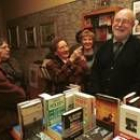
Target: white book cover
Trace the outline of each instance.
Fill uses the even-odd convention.
[[[136,92],[133,92],[129,93],[125,96],[123,98],[123,103],[125,103],[126,105],[127,101],[128,101],[135,97],[136,96]]]
[[[76,92],[74,96],[74,105],[75,109],[77,107],[83,107],[84,117],[84,130],[85,132],[90,129],[96,126],[95,111],[95,103],[96,103],[95,101],[95,97],[91,95],[81,92]]]
[[[128,136],[130,136],[140,139],[140,109],[135,107],[124,104],[120,106],[120,130],[119,128],[120,132],[130,135]]]
[[[21,137],[26,139],[27,138],[33,139],[31,137],[35,136],[35,134],[40,133],[38,132],[42,131],[43,121],[43,112],[41,100],[39,97],[38,99],[34,99],[23,102],[22,102],[17,105],[18,109],[19,124],[21,128]]]
[[[39,94],[38,96],[42,98],[49,98],[51,95],[48,93],[44,93],[46,92]]]

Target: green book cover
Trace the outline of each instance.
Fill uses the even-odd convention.
[[[58,95],[54,95],[49,97],[45,99],[44,100],[44,116],[45,126],[47,129],[47,127],[57,123],[61,122],[61,116],[65,111],[65,98],[63,94],[56,94]]]

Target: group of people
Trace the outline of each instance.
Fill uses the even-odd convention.
[[[79,47],[75,49],[71,54],[70,52],[70,48],[66,40],[61,38],[57,39],[53,42],[52,51],[52,55],[47,58],[47,64],[44,60],[44,65],[47,69],[51,77],[48,85],[45,90],[51,94],[56,94],[65,90],[67,86],[71,84],[75,84],[81,86],[81,90],[89,94],[95,95],[97,93],[101,93],[117,97],[121,99],[127,94],[134,91],[139,94],[140,86],[140,40],[131,34],[134,26],[135,20],[133,13],[130,9],[123,9],[116,13],[112,25],[113,37],[109,40],[104,43],[99,49],[95,44],[95,39],[96,37],[94,33],[88,29],[85,29],[81,32],[79,37],[80,41]],[[10,138],[9,131],[14,124],[18,123],[16,106],[18,102],[26,100],[25,91],[20,87],[11,82],[8,78],[4,70],[0,68],[0,100],[1,98],[0,107],[0,114],[1,118],[0,125],[0,140],[11,140]],[[10,48],[5,40],[0,40],[0,66],[1,68],[2,63],[7,60],[10,56]],[[9,139],[3,139],[7,136]]]
[[[112,26],[113,37],[107,41],[99,48],[95,45],[96,37],[94,33],[88,29],[81,31],[78,37],[78,40],[80,44],[78,48],[73,51],[71,55],[69,52],[69,47],[67,43],[64,39],[57,40],[53,46],[54,47],[53,54],[54,58],[52,58],[50,62],[46,64],[46,67],[50,73],[52,77],[53,87],[53,91],[47,91],[54,94],[61,92],[70,84],[77,84],[81,86],[82,91],[86,92],[86,93],[94,95],[97,93],[102,93],[116,97],[121,99],[127,94],[134,91],[139,94],[140,86],[140,40],[131,34],[134,26],[135,20],[133,13],[130,9],[123,9],[116,13],[113,21]]]
[[[81,45],[80,43],[78,48],[77,48],[72,52],[71,53],[70,48],[67,42],[67,41],[62,38],[58,38],[54,40],[52,48],[53,53],[52,54],[50,58],[47,57],[47,61],[46,65],[45,65],[47,69],[51,76],[51,80],[48,80],[49,85],[46,87],[46,91],[51,94],[54,94],[62,92],[71,84],[79,85],[83,91],[84,89],[85,91],[85,87],[90,86],[90,83],[89,78],[93,64],[95,57],[95,44],[94,46],[95,35],[94,33],[87,29],[86,29],[82,31],[80,35]],[[49,58],[49,62],[48,60]]]

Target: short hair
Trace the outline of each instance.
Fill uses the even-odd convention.
[[[58,43],[61,41],[66,41],[67,43],[66,39],[64,39],[60,37],[58,38],[54,38],[52,42],[52,48],[51,49],[52,53],[55,53],[57,51]]]
[[[89,36],[87,37],[91,37],[94,41],[95,38],[95,36],[94,32],[88,29],[84,29],[79,35],[79,39],[81,44],[83,38]]]
[[[2,37],[0,37],[0,46],[4,43],[2,42],[7,42],[7,39],[6,39]]]

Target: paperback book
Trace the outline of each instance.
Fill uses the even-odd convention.
[[[49,136],[54,140],[62,140],[62,124],[60,121],[60,123],[52,125],[53,126],[48,126],[46,130],[45,129],[45,133]]]
[[[61,122],[61,116],[65,111],[65,98],[63,94],[56,94],[58,95],[49,96],[51,97],[44,98],[43,102],[44,110],[44,118],[45,128],[47,128],[49,126],[53,126],[51,125],[57,124]]]
[[[137,96],[136,93],[137,92],[132,92],[123,97],[123,103],[127,104],[129,101]]]
[[[121,123],[120,127],[119,131],[120,129],[120,133],[123,133],[131,137],[135,138],[140,139],[140,109],[129,105],[124,104],[120,106],[120,123]]]
[[[38,134],[42,131],[43,121],[43,113],[42,104],[40,99],[33,99],[31,100],[25,101],[21,103],[20,103],[17,105],[18,109],[19,125],[19,126],[21,129],[21,135],[20,133],[21,139],[29,140],[27,139],[32,140],[40,140],[38,136],[40,135]]]
[[[82,107],[83,109],[84,128],[84,132],[88,131],[89,129],[94,128],[96,127],[96,123],[95,110],[95,97],[87,94],[86,93],[78,92],[76,94],[75,92],[74,99],[74,105],[75,109],[77,107]]]
[[[83,134],[84,129],[83,126],[83,108],[79,107],[74,109],[73,109],[62,114],[62,134],[63,140],[73,140],[80,135]]]
[[[113,136],[113,132],[109,131],[110,130],[103,128],[105,127],[97,127],[95,128],[94,128],[88,131],[82,135],[75,139],[76,140],[112,140]]]
[[[120,99],[110,96],[98,93],[97,95],[96,93],[96,118],[97,122],[96,122],[98,126],[101,126],[113,131],[114,135],[118,135],[117,134],[119,130],[119,110],[121,102]]]

